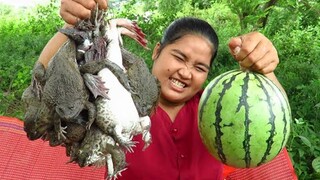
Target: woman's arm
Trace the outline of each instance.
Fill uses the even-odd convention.
[[[38,63],[39,62],[43,64],[46,69],[47,67],[49,62],[56,53],[68,39],[69,38],[65,35],[59,32],[57,32],[48,42],[42,51],[38,59]],[[62,28],[70,27],[72,26],[67,24]]]
[[[287,95],[283,87],[279,81],[278,80],[275,74],[272,72],[273,73],[264,74],[267,78],[271,80],[281,91],[287,98]]]

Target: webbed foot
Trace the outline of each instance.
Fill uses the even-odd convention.
[[[145,144],[144,145],[143,150],[144,150],[151,144],[152,140],[150,130],[151,125],[151,121],[149,116],[143,116],[145,117],[140,117],[140,124],[142,131],[142,138]]]
[[[113,19],[110,21],[114,21],[118,27],[119,25],[118,31],[120,44],[122,41],[120,34],[125,35],[133,39],[138,43],[144,48],[148,50],[150,49],[147,46],[148,41],[146,40],[145,35],[146,37],[145,33],[143,33],[142,29],[138,26],[137,22],[129,20],[130,19],[121,18],[117,19]]]
[[[57,134],[57,139],[63,141],[67,140],[67,137],[65,136],[66,132],[67,131],[65,131],[67,127],[65,127],[67,126],[63,127],[61,125],[59,129],[55,129],[55,130]]]
[[[57,114],[58,113],[55,113],[54,124],[54,132],[57,138],[55,139],[59,142],[65,142],[67,139],[68,138],[64,135],[67,133],[66,130],[67,127],[62,127],[61,122],[61,120]]]
[[[104,86],[104,82],[102,81],[100,76],[98,76],[86,73],[86,74],[83,75],[84,81],[89,90],[91,91],[95,98],[97,98],[99,95],[105,98],[109,99],[108,94],[108,89]]]

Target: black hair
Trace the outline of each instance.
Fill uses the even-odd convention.
[[[167,28],[164,33],[160,43],[160,47],[158,52],[158,56],[160,54],[164,47],[175,42],[177,40],[181,38],[186,35],[191,34],[200,35],[209,40],[213,47],[213,53],[210,62],[210,66],[211,66],[217,54],[219,43],[218,37],[215,31],[211,25],[207,22],[203,20],[197,18],[191,17],[183,17],[172,22]]]

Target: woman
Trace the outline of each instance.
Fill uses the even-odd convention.
[[[201,180],[206,179],[218,180],[222,178],[223,165],[209,154],[202,143],[199,134],[197,124],[197,109],[202,90],[203,84],[207,77],[213,60],[217,54],[218,40],[216,33],[208,23],[202,20],[194,18],[182,18],[173,22],[167,29],[161,41],[156,44],[152,54],[153,64],[152,72],[159,80],[161,84],[161,94],[159,103],[155,113],[151,116],[152,122],[151,131],[153,142],[145,151],[142,151],[143,143],[138,135],[134,140],[139,142],[134,153],[127,153],[128,169],[122,172],[118,179],[130,179],[134,180],[141,179],[197,179]],[[242,68],[249,69],[263,74],[269,78],[281,88],[281,86],[273,72],[279,62],[277,52],[273,45],[266,37],[259,33],[255,32],[231,39],[229,45],[230,51]],[[86,18],[90,16],[90,11],[95,5],[95,0],[62,0],[60,13],[66,22],[73,24],[80,18]],[[39,57],[39,61],[46,66],[48,62],[67,38],[58,32],[49,42]],[[107,8],[105,0],[96,0],[101,8]]]

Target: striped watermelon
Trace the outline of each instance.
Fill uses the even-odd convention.
[[[234,70],[221,74],[210,82],[205,89],[201,98],[198,111],[199,118],[199,131],[203,142],[210,153],[224,164],[238,168],[243,168],[256,167],[265,163],[273,159],[284,147],[290,133],[291,111],[287,99],[276,85],[263,75],[256,73],[238,70]]]

